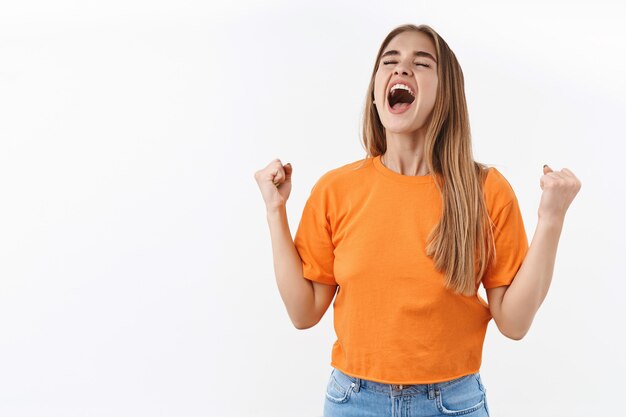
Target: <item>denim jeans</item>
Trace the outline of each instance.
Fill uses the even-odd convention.
[[[487,405],[486,390],[482,383],[480,373],[469,374],[453,380],[438,383],[407,385],[386,384],[350,376],[333,367],[327,386],[324,405],[324,417],[404,417],[449,416],[489,417],[489,410]]]

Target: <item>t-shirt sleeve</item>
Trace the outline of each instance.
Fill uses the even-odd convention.
[[[329,285],[337,285],[334,275],[334,246],[332,240],[332,231],[327,216],[321,188],[318,180],[314,186],[308,199],[305,204],[300,222],[295,235],[294,242],[296,248],[302,260],[304,278],[314,281]]]
[[[515,193],[510,185],[498,172],[499,182],[498,196],[497,200],[508,201],[498,212],[493,220],[494,224],[493,229],[496,251],[495,261],[491,263],[482,279],[483,287],[487,289],[511,284],[526,256],[529,246],[522,215]]]

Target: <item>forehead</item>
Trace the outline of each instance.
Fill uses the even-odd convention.
[[[403,54],[412,53],[412,51],[424,51],[428,52],[436,58],[437,58],[436,52],[434,44],[429,36],[421,32],[409,31],[405,31],[395,36],[384,49],[383,53],[389,50],[397,50]]]

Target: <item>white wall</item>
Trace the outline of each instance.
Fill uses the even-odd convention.
[[[318,326],[301,332],[292,326],[276,287],[265,207],[252,174],[275,158],[292,163],[294,188],[287,206],[293,235],[312,185],[325,171],[364,157],[359,135],[365,93],[378,46],[391,28],[404,23],[429,24],[443,36],[458,57],[464,72],[476,159],[497,166],[516,189],[530,240],[534,232],[543,164],[573,170],[583,186],[570,208],[560,240],[552,287],[527,336],[518,342],[504,338],[492,321],[485,342],[482,372],[492,416],[587,416],[613,413],[626,367],[623,351],[624,283],[624,117],[626,106],[624,7],[617,2],[465,2],[371,1],[335,2],[239,1],[220,4],[198,1],[132,1],[83,2],[67,1],[2,1],[0,13],[0,416],[321,416],[334,336],[331,309]]]

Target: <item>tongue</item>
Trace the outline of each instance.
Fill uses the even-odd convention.
[[[401,103],[397,103],[393,106],[392,107],[393,109],[398,111],[403,110],[404,110],[409,107],[411,103],[405,103],[399,102]]]

